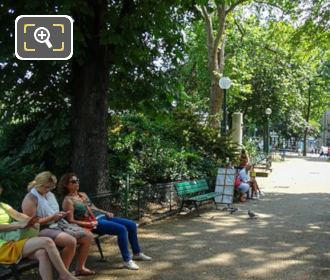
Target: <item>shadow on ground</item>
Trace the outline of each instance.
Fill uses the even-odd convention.
[[[330,195],[326,193],[300,194],[290,194],[274,193],[268,195],[260,201],[250,201],[244,204],[239,204],[240,211],[233,214],[216,210],[210,205],[203,206],[202,217],[197,217],[195,212],[170,218],[164,221],[151,224],[140,229],[140,242],[145,252],[153,256],[154,261],[140,263],[140,271],[129,271],[122,268],[120,255],[114,237],[104,240],[105,253],[109,261],[105,263],[97,262],[98,256],[96,251],[92,252],[88,262],[90,267],[98,271],[98,276],[83,279],[143,279],[147,280],[208,279],[293,279],[301,280],[308,279],[330,279],[330,254],[328,248],[330,233],[329,209]],[[258,213],[258,219],[253,220],[249,219],[247,213],[248,208]]]

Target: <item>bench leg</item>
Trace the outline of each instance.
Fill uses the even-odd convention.
[[[196,209],[198,215],[200,218],[200,214],[198,204],[196,201],[193,201],[193,203]]]
[[[13,264],[11,267],[12,274],[15,280],[20,280],[20,278],[18,270],[16,264]]]
[[[179,214],[182,210],[184,205],[184,200],[182,200],[181,203],[180,207],[178,211]]]
[[[103,261],[101,262],[105,261],[102,249],[100,242],[100,241],[99,237],[95,237],[94,239],[99,251],[101,257],[100,261]]]
[[[215,205],[216,209],[218,209],[217,204],[215,200],[215,198],[213,198],[213,201]]]

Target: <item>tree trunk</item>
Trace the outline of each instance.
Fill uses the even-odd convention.
[[[215,128],[220,128],[220,119],[216,116],[219,114],[222,107],[223,98],[224,94],[223,90],[219,87],[218,82],[224,69],[224,45],[223,41],[225,28],[226,13],[225,4],[217,4],[217,8],[218,26],[214,37],[213,23],[213,19],[211,14],[209,14],[206,6],[202,6],[198,8],[201,13],[204,20],[205,25],[205,29],[207,41],[208,57],[208,70],[211,78],[210,93],[210,125]],[[219,45],[222,45],[220,50]]]
[[[86,33],[94,35],[84,37],[88,47],[83,48],[85,56],[83,62],[74,60],[72,68],[73,81],[72,120],[72,137],[73,141],[72,160],[72,169],[81,179],[80,189],[90,194],[95,194],[106,190],[108,179],[107,136],[107,109],[108,69],[108,47],[100,44],[100,31],[106,29],[106,22],[107,2],[102,0],[88,2],[90,9],[94,14],[91,16],[79,17],[79,12],[74,24],[87,28]]]

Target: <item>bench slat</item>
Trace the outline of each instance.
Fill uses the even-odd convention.
[[[177,183],[175,185],[177,192],[178,196],[181,197],[189,195],[191,195],[202,192],[203,191],[208,191],[209,189],[208,185],[205,179],[203,179],[201,180],[189,181]]]
[[[201,202],[199,201],[209,200],[213,198],[214,198],[219,195],[219,193],[213,192],[212,193],[208,193],[196,196],[189,198],[189,200],[196,201]]]

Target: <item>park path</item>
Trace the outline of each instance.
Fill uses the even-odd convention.
[[[98,275],[90,279],[162,280],[197,279],[205,280],[216,279],[236,280],[241,279],[292,279],[296,280],[319,279],[330,279],[330,206],[330,161],[320,161],[316,158],[290,158],[283,162],[274,163],[272,175],[268,178],[260,178],[259,182],[266,194],[261,200],[255,201],[250,200],[246,203],[237,205],[240,210],[233,214],[216,210],[211,205],[203,206],[202,217],[196,217],[194,212],[184,215],[180,215],[140,228],[140,242],[145,252],[153,257],[154,261],[140,263],[140,271],[129,271],[121,268],[121,261],[114,237],[106,240],[108,263],[96,263],[97,253],[93,252],[89,262],[92,267],[98,271]],[[247,219],[247,209],[255,211],[259,217],[255,220]]]

